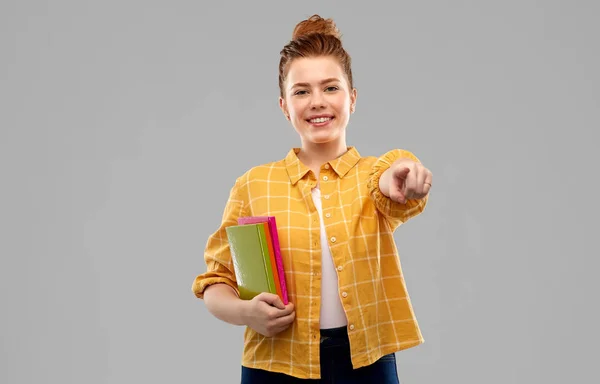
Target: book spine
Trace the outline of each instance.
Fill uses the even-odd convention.
[[[275,256],[278,272],[281,290],[283,298],[284,305],[287,305],[289,303],[289,299],[287,289],[285,274],[278,236],[278,232],[275,218],[273,216],[269,221],[270,226],[271,230],[271,234]]]
[[[263,263],[267,277],[267,282],[269,289],[269,293],[277,294],[277,290],[274,284],[274,277],[271,265],[270,255],[267,244],[267,238],[264,225],[259,225],[256,227],[259,233],[260,243],[262,251]]]

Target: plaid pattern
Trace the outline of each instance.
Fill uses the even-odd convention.
[[[355,368],[371,364],[384,355],[419,345],[423,340],[407,291],[393,235],[394,230],[403,223],[422,212],[428,199],[410,201],[403,205],[392,201],[381,193],[378,187],[379,177],[397,158],[406,157],[419,161],[412,153],[397,148],[379,157],[361,157],[355,147],[348,147],[348,151],[340,157],[323,165],[318,176],[322,199],[323,216],[330,247],[338,274],[340,295],[347,317],[353,364]],[[194,279],[192,290],[198,298],[203,298],[204,289],[210,284],[225,283],[237,290],[225,227],[236,224],[238,216],[261,215],[272,215],[276,217],[290,300],[295,305],[296,315],[294,322],[287,330],[273,337],[264,337],[247,327],[245,331],[242,365],[279,372],[301,378],[318,378],[320,374],[319,348],[320,344],[320,274],[321,264],[320,219],[312,200],[311,189],[318,184],[314,174],[297,158],[298,148],[292,148],[283,160],[254,167],[237,179],[231,190],[220,227],[208,238],[204,255],[207,271]]]

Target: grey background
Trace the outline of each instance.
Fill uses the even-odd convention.
[[[201,1],[3,1],[0,5],[0,192],[0,309],[0,383],[238,383],[243,329],[218,322],[190,292],[194,277],[205,270],[202,257],[206,238],[217,226],[233,179],[251,166],[281,158],[300,141],[277,107],[277,66],[280,52],[297,22],[314,13],[335,18],[354,63],[358,102],[348,130],[348,142],[365,155],[378,155],[396,146],[413,151],[433,171],[435,183],[426,213],[398,230],[397,238],[409,290],[426,344],[397,354],[401,383],[598,383],[598,233],[597,131],[600,126],[598,1],[539,1],[315,2],[218,2],[203,5]]]

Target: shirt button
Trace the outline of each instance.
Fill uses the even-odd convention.
[[[326,215],[324,215],[328,218],[332,216],[331,215],[330,213],[326,213]]]
[[[350,330],[354,330],[354,328],[355,328],[353,324],[352,323],[349,327]]]
[[[330,168],[329,164],[325,164],[324,168],[327,169],[329,169]]]
[[[324,198],[327,200],[330,198],[329,195],[325,195]]]
[[[345,299],[348,295],[347,292],[343,292],[342,295]]]
[[[335,242],[336,241],[336,237],[331,237],[330,241],[331,239],[331,242]]]
[[[337,267],[338,271],[342,271],[343,267],[341,266],[339,266]]]
[[[328,176],[323,176],[323,180],[326,181],[328,180]]]

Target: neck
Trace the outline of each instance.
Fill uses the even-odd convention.
[[[301,162],[311,169],[314,173],[318,175],[321,166],[327,162],[335,159],[347,152],[347,146],[344,139],[336,140],[326,143],[314,143],[302,142],[302,146],[298,156]]]

